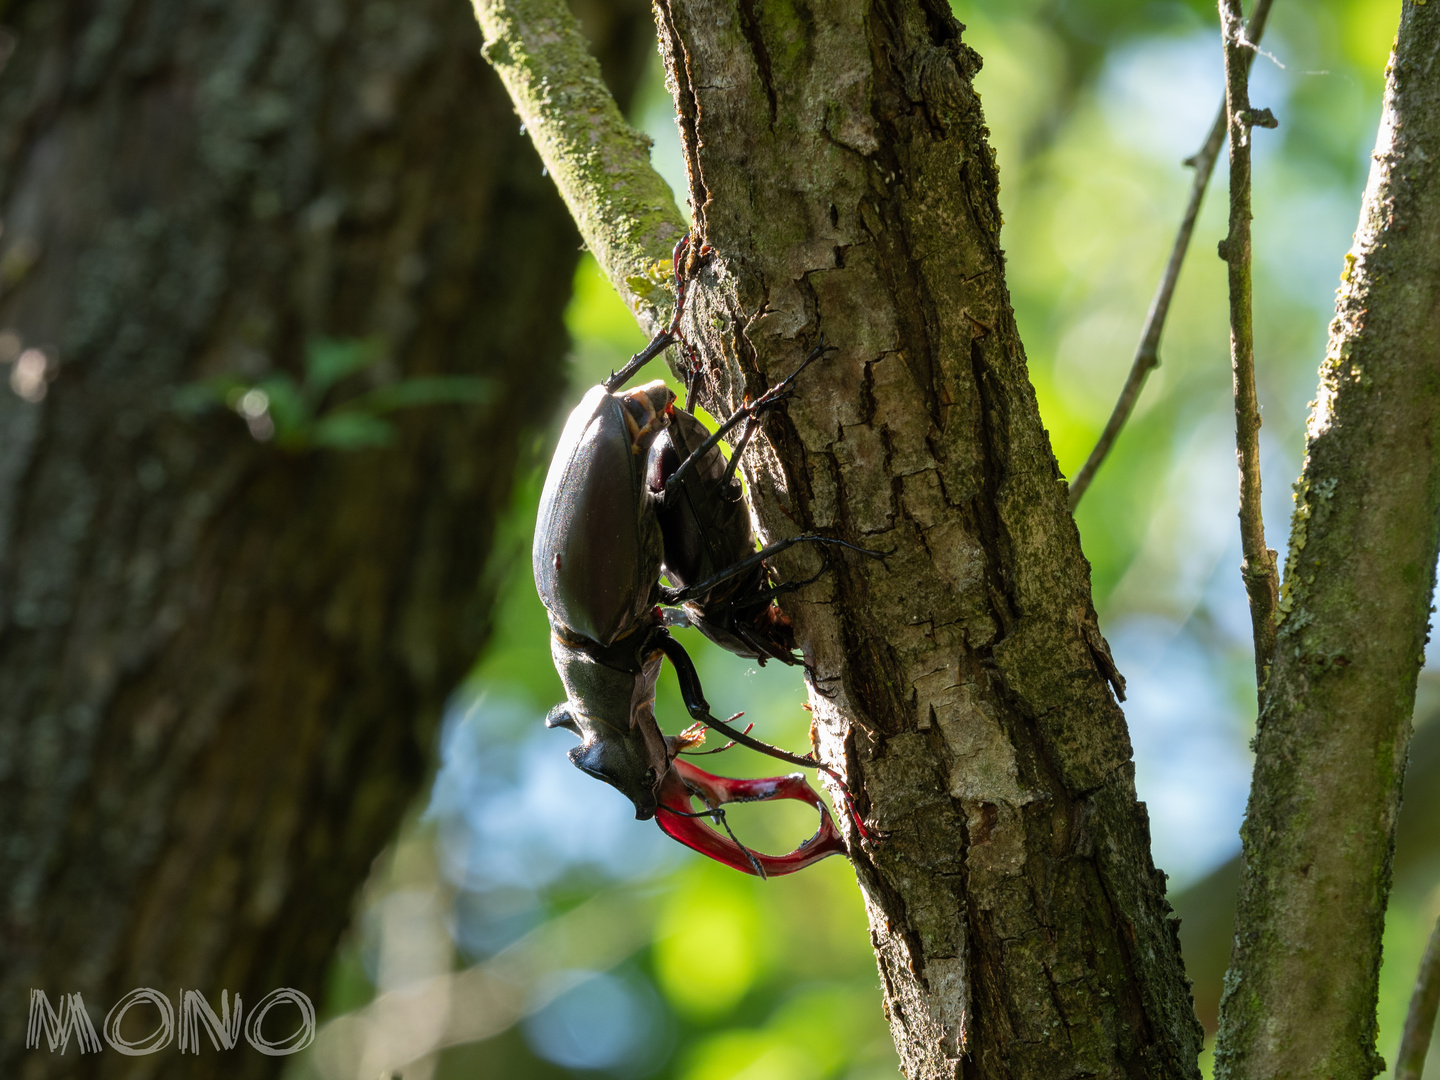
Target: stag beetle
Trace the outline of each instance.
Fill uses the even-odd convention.
[[[660,815],[660,827],[675,839],[731,866],[763,876],[789,873],[845,848],[823,803],[800,774],[751,781],[715,777],[678,758],[703,738],[702,726],[792,764],[825,769],[844,788],[837,775],[812,760],[771,746],[711,716],[692,661],[666,626],[690,622],[727,649],[755,659],[798,663],[788,622],[772,601],[800,583],[770,588],[764,560],[800,542],[853,546],[837,539],[806,534],[755,550],[748,512],[733,471],[759,413],[783,399],[801,370],[826,350],[819,346],[791,376],[729,418],[712,436],[690,413],[674,409],[674,395],[659,380],[621,393],[616,388],[678,337],[679,307],[685,295],[679,267],[686,241],[676,246],[677,312],[672,324],[609,380],[590,389],[567,420],[542,491],[532,557],[537,590],[550,616],[552,655],[567,697],[546,716],[547,727],[564,727],[582,739],[568,754],[577,767],[617,788],[633,801],[641,821]],[[773,857],[754,854],[731,834],[724,838],[695,819],[709,816],[725,827],[721,803],[796,798],[817,807],[821,820],[817,833],[788,856]],[[697,725],[678,736],[663,736],[654,717],[654,693],[663,657],[675,668],[686,708]],[[744,419],[747,427],[729,464],[718,449],[719,440]],[[662,613],[661,606],[684,606],[684,614]],[[691,797],[699,796],[707,809],[693,811]],[[661,566],[673,585],[661,584]]]
[[[542,492],[532,557],[537,590],[550,615],[552,656],[568,699],[551,711],[545,723],[570,729],[584,741],[569,753],[572,761],[586,772],[613,784],[636,804],[638,818],[649,819],[656,811],[659,785],[671,758],[653,718],[653,692],[660,662],[648,639],[659,620],[655,608],[662,549],[660,527],[645,485],[646,452],[665,419],[674,395],[659,380],[620,396],[600,386],[590,389],[567,421]]]
[[[774,602],[777,597],[795,591],[819,577],[771,587],[764,559],[800,542],[817,539],[848,547],[843,541],[807,536],[792,537],[757,553],[749,509],[734,472],[755,428],[755,416],[787,395],[797,375],[826,350],[823,345],[812,351],[796,371],[750,406],[740,410],[712,435],[692,414],[673,410],[669,426],[655,440],[650,455],[649,488],[657,497],[657,511],[664,543],[663,570],[678,589],[662,590],[662,602],[681,607],[664,613],[667,626],[691,625],[726,650],[764,665],[769,658],[796,665],[794,633],[788,618]],[[728,463],[718,447],[719,440],[742,418],[747,422]]]

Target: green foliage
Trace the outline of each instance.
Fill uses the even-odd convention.
[[[298,381],[282,370],[255,380],[226,375],[189,384],[176,391],[172,406],[183,415],[197,416],[223,407],[234,411],[245,421],[253,437],[292,452],[323,449],[352,450],[388,446],[396,436],[396,427],[383,417],[398,410],[440,404],[483,404],[491,398],[491,381],[473,376],[421,376],[384,383],[327,405],[331,391],[346,380],[374,370],[386,354],[380,339],[314,339],[306,344],[303,380]]]

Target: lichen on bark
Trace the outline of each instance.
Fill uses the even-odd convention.
[[[653,334],[667,325],[674,300],[667,291],[672,281],[670,251],[686,230],[667,185],[648,162],[649,138],[629,127],[603,80],[579,24],[564,4],[526,0],[474,0],[475,12],[485,39],[484,55],[499,74],[539,152],[602,270],[645,330]]]

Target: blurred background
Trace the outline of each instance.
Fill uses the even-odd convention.
[[[502,583],[494,638],[445,714],[432,781],[368,881],[330,975],[317,1045],[290,1063],[290,1079],[372,1077],[389,1068],[411,1077],[603,1075],[691,1080],[866,1080],[897,1076],[859,896],[847,864],[834,859],[795,877],[761,882],[700,859],[633,818],[624,797],[576,771],[564,757],[572,738],[540,723],[562,692],[549,660],[545,617],[530,581],[529,552],[538,491],[563,415],[584,390],[644,342],[588,255],[580,263],[565,321],[571,336],[568,403],[523,455],[490,570]],[[1156,863],[1168,873],[1202,1017],[1211,1031],[1225,962],[1256,701],[1247,610],[1240,578],[1224,269],[1214,250],[1226,227],[1223,158],[1205,205],[1153,373],[1130,423],[1077,511],[1103,627],[1125,676],[1140,795],[1149,805]],[[1127,370],[1192,179],[1181,161],[1199,149],[1222,97],[1216,11],[1201,3],[1112,0],[956,0],[955,11],[985,63],[977,82],[1000,163],[1009,282],[1040,403],[1062,470],[1073,476],[1099,434]],[[1278,131],[1255,131],[1256,330],[1268,537],[1284,557],[1294,480],[1339,272],[1356,221],[1380,109],[1384,67],[1399,15],[1399,0],[1278,2],[1253,73],[1252,101],[1279,117]],[[1381,1053],[1392,1059],[1421,948],[1440,907],[1440,811],[1429,791],[1440,787],[1440,674],[1426,666],[1416,712],[1418,732],[1387,931],[1380,1003]],[[742,711],[770,741],[807,746],[804,688],[796,672],[739,662],[690,633],[686,638],[716,710]],[[655,140],[654,161],[684,204],[683,168],[658,59],[652,58],[631,115]],[[762,850],[785,851],[814,827],[800,808],[766,806],[733,813],[736,832]],[[737,748],[706,766],[737,776],[774,770]],[[686,719],[667,670],[656,712],[669,731]]]

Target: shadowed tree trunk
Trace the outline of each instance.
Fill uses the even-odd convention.
[[[174,0],[21,1],[4,8],[14,50],[0,79],[0,353],[12,386],[0,394],[0,1063],[12,1075],[265,1075],[282,1062],[245,1048],[188,1062],[172,1048],[147,1058],[24,1050],[29,988],[83,994],[94,1024],[131,987],[200,989],[217,1005],[223,987],[252,1005],[273,988],[289,985],[315,998],[354,891],[422,781],[440,708],[485,637],[493,588],[481,581],[495,518],[507,501],[521,432],[548,417],[562,384],[563,313],[578,239],[495,77],[484,67],[471,11],[458,0],[212,4]],[[382,359],[332,390],[328,405],[415,376],[464,373],[492,380],[486,405],[436,405],[397,414],[389,447],[289,449],[253,438],[240,417],[222,407],[197,418],[175,410],[176,390],[216,376],[301,378],[309,341],[372,338]],[[647,44],[645,11],[619,4],[590,11],[614,85],[628,94]],[[258,432],[286,420],[272,394],[272,412],[251,418]],[[156,1025],[149,1008],[136,1010],[134,1037]]]

